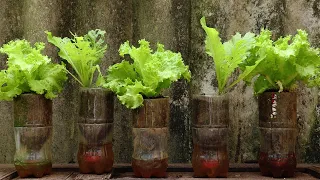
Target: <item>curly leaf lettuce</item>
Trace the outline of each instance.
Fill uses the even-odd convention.
[[[0,52],[7,54],[8,58],[7,65],[8,63],[8,68],[5,70],[1,70],[0,75],[0,100],[11,100],[15,97],[23,93],[29,93],[44,94],[47,99],[51,99],[55,97],[60,93],[63,88],[63,84],[67,79],[65,66],[51,63],[51,61],[48,57],[41,54],[41,52],[44,48],[44,43],[35,43],[33,48],[28,41],[24,40],[17,40],[15,41],[11,41],[0,48]]]
[[[105,31],[97,29],[98,30],[93,30],[89,31],[86,35],[82,36],[73,35],[73,38],[66,38],[68,37],[62,38],[53,36],[51,32],[46,32],[48,41],[58,47],[60,51],[59,51],[58,55],[69,63],[75,72],[76,76],[69,72],[81,86],[86,87],[93,87],[93,80],[95,72],[97,71],[98,75],[95,86],[101,86],[105,83],[100,70],[99,64],[105,53],[107,48],[107,44],[104,44],[104,39]]]
[[[251,56],[239,66],[247,75],[244,79],[247,83],[251,83],[252,79],[254,82],[254,90],[257,95],[267,90],[286,91],[292,91],[296,86],[297,81],[301,81],[310,86],[320,85],[319,76],[318,74],[320,65],[319,49],[312,48],[308,40],[308,36],[306,32],[302,30],[298,30],[298,33],[293,37],[291,36],[281,37],[275,41],[271,41],[272,32],[268,30],[262,30],[260,35],[256,36],[256,42],[255,47],[251,49]]]
[[[254,46],[255,41],[253,33],[246,33],[243,37],[238,33],[232,37],[229,41],[222,43],[220,38],[219,33],[215,28],[211,28],[207,27],[206,22],[203,16],[200,21],[202,27],[205,31],[207,36],[206,35],[205,45],[207,54],[213,58],[215,66],[216,78],[217,76],[219,94],[225,93],[226,89],[235,85],[238,81],[233,83],[228,87],[226,88],[226,85],[230,77],[234,71],[250,54],[249,50]],[[244,78],[246,74],[238,76]]]
[[[110,89],[117,94],[118,97],[122,104],[129,108],[134,109],[142,105],[143,103],[143,97],[156,97],[160,95],[162,90],[170,87],[172,83],[183,77],[184,78],[190,81],[191,75],[188,66],[184,65],[182,58],[180,53],[175,53],[169,50],[165,50],[163,44],[157,44],[157,49],[154,53],[150,47],[149,42],[143,39],[139,41],[140,46],[138,48],[131,46],[128,41],[122,44],[119,49],[120,56],[124,57],[125,55],[129,55],[134,63],[124,60],[121,62],[109,67],[105,87]]]

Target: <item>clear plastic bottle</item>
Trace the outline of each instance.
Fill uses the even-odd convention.
[[[51,173],[52,169],[51,151],[52,135],[52,101],[44,98],[45,97],[41,95],[31,94],[23,94],[18,97],[14,99],[14,127],[16,150],[14,157],[14,164],[16,168],[18,174],[21,178],[32,176],[39,178]]]
[[[261,174],[265,176],[271,176],[279,178],[282,177],[293,177],[296,167],[296,163],[295,148],[297,132],[297,113],[296,115],[297,103],[296,94],[291,92],[265,92],[259,96],[259,123],[261,135],[260,146],[259,163]]]
[[[52,127],[15,127],[16,152],[14,158],[14,163],[19,176],[23,178],[24,177],[32,176],[37,177],[41,177],[51,173],[52,166],[51,159],[51,149]]]
[[[156,99],[148,99],[144,100],[144,106],[138,109],[133,112],[134,121],[133,122],[133,145],[134,149],[132,157],[132,166],[135,176],[138,177],[148,178],[153,177],[166,177],[167,175],[166,171],[168,166],[168,148],[167,144],[168,138],[168,134],[169,106],[169,102],[168,98],[158,98]]]
[[[218,177],[227,177],[229,166],[228,152],[227,145],[227,134],[228,128],[193,128],[193,143],[192,164],[193,168],[195,177],[207,177],[211,178]]]
[[[227,96],[199,95],[197,96],[193,96],[192,103],[192,126],[193,145],[192,160],[192,164],[194,172],[194,177],[207,177],[211,178],[218,177],[227,177],[229,167],[228,148],[228,137],[229,107],[229,102]]]
[[[295,149],[296,133],[296,129],[290,128],[260,128],[261,134],[261,142],[259,158],[259,164],[262,175],[267,176],[272,176],[277,178],[282,177],[293,177],[297,162],[296,163]]]
[[[94,172],[96,174],[102,174],[106,172],[110,172],[112,169],[113,164],[114,160],[114,155],[112,149],[112,145],[111,143],[102,145],[84,144],[80,143],[79,146],[78,156],[78,160],[79,166],[81,173],[90,173]]]
[[[91,173],[100,174],[111,171],[113,166],[114,158],[114,154],[112,149],[113,121],[113,95],[104,89],[100,88],[82,88],[80,91],[81,98],[80,99],[80,118],[78,122],[79,132],[79,147],[77,156],[79,167],[81,173]]]

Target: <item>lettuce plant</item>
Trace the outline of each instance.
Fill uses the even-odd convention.
[[[184,65],[182,58],[180,53],[175,53],[169,50],[165,50],[163,45],[158,43],[157,46],[157,50],[154,52],[150,49],[149,42],[143,39],[139,41],[140,46],[137,48],[133,46],[130,46],[128,41],[121,45],[119,51],[121,58],[128,54],[132,60],[132,63],[126,60],[109,67],[105,87],[110,89],[117,94],[118,100],[128,108],[135,109],[143,104],[143,97],[147,98],[158,97],[163,89],[169,88],[172,83],[183,77],[189,81],[191,76],[188,66]]]
[[[206,53],[213,58],[214,63],[215,67],[215,71],[218,83],[218,88],[219,94],[224,94],[228,88],[230,88],[233,86],[243,78],[245,77],[245,74],[241,74],[238,81],[231,84],[232,85],[226,86],[232,74],[239,66],[250,54],[250,49],[254,46],[255,42],[255,34],[251,33],[247,33],[242,37],[240,33],[236,33],[229,41],[222,43],[220,38],[219,33],[215,28],[211,28],[207,27],[206,22],[203,16],[200,21],[202,27],[205,31],[207,36],[205,42]]]
[[[297,82],[301,81],[310,86],[320,85],[319,71],[320,63],[320,53],[319,49],[313,48],[310,45],[308,41],[308,34],[302,30],[298,30],[296,35],[293,37],[290,35],[283,37],[281,37],[275,41],[271,40],[272,32],[268,30],[262,30],[260,34],[255,37],[256,44],[250,51],[250,55],[244,62],[239,65],[245,76],[243,80],[250,84],[253,80],[254,86],[254,90],[257,95],[267,90],[278,91],[292,91],[297,86]]]
[[[63,85],[67,78],[67,73],[64,65],[57,64],[53,64],[50,59],[46,56],[42,55],[41,52],[44,48],[44,43],[35,43],[33,48],[28,41],[24,40],[15,40],[3,45],[4,46],[0,48],[0,52],[7,54],[8,58],[7,64],[8,68],[0,71],[0,100],[11,100],[15,97],[23,93],[30,93],[43,94],[47,99],[51,99],[57,96],[58,93],[63,89]]]
[[[89,31],[86,35],[82,36],[78,36],[73,34],[73,38],[67,38],[69,37],[62,38],[53,36],[51,32],[46,32],[48,41],[60,49],[58,55],[69,63],[75,72],[76,76],[68,71],[71,76],[83,87],[93,87],[93,86],[99,87],[104,83],[104,79],[101,73],[99,65],[106,51],[107,47],[104,43],[104,39],[105,31],[97,29]],[[98,76],[94,86],[94,83],[93,84],[94,75],[97,70]]]

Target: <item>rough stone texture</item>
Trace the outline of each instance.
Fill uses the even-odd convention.
[[[23,26],[21,22],[21,18],[19,15],[21,11],[21,1],[14,2],[9,0],[0,1],[0,17],[0,44],[6,43],[10,41],[11,39],[18,38],[22,36],[22,32]],[[0,143],[0,162],[5,163],[13,161],[13,157],[15,149],[14,139],[13,122],[13,102],[0,101],[0,128],[1,126],[0,135],[1,138]],[[6,58],[4,55],[0,55],[0,69],[6,68]]]
[[[136,45],[138,40],[144,38],[151,42],[153,48],[157,42],[163,43],[166,48],[182,53],[185,63],[189,65],[193,76],[190,85],[184,80],[174,83],[171,89],[164,93],[170,97],[171,115],[169,123],[170,134],[169,151],[169,162],[189,162],[191,151],[190,110],[189,99],[192,94],[217,94],[217,86],[213,61],[205,52],[204,43],[205,35],[200,25],[199,21],[202,16],[206,16],[207,24],[218,29],[223,40],[230,38],[236,32],[244,33],[248,31],[259,32],[261,28],[268,28],[274,30],[274,38],[286,34],[294,34],[297,28],[305,29],[309,32],[311,44],[320,48],[320,0],[250,0],[244,1],[226,0],[141,0],[137,1],[129,0],[62,0],[52,1],[30,0],[0,0],[0,45],[16,38],[25,38],[33,42],[38,41],[46,41],[44,30],[52,31],[55,36],[70,36],[69,31],[81,35],[92,29],[100,28],[106,30],[107,36],[108,50],[102,61],[101,66],[104,73],[108,66],[121,61],[118,53],[118,49],[121,43],[127,40]],[[230,161],[237,162],[256,161],[259,144],[258,115],[257,99],[253,94],[253,90],[241,82],[229,92],[230,103],[229,143]],[[76,162],[77,142],[77,125],[79,105],[79,85],[70,77],[62,94],[53,101],[53,124],[54,128],[53,139],[53,161],[57,163],[67,162]],[[299,134],[297,144],[298,161],[303,162],[320,162],[320,144],[319,140],[320,132],[318,89],[310,89],[300,85],[298,89],[298,116]],[[116,100],[115,105],[114,149],[116,162],[130,162],[132,151],[132,122],[131,111],[127,109]],[[12,110],[12,102],[0,102],[0,163],[12,163],[14,151]],[[56,55],[57,49],[49,44],[44,52],[56,62],[62,60]],[[5,55],[0,55],[0,69],[5,68]]]
[[[319,155],[320,149],[320,106],[317,102],[317,106],[315,111],[316,113],[316,118],[312,124],[311,123],[310,137],[306,147],[306,150],[305,155],[306,153],[305,160],[306,162],[317,163],[319,163],[320,161],[320,153]],[[319,102],[320,98],[319,94],[318,97],[317,101]]]
[[[170,155],[171,159],[168,159],[172,162],[190,162],[192,150],[191,147],[192,138],[191,133],[191,112],[189,109],[191,108],[190,103],[190,98],[189,83],[185,80],[180,80],[172,85],[170,96],[172,100],[171,106],[171,110],[170,129],[171,136],[170,140],[172,140],[169,145],[171,145]],[[173,50],[177,51],[182,53],[182,57],[184,60],[185,64],[189,65],[190,49],[190,30],[191,4],[189,0],[173,0],[171,9],[174,27],[174,36],[172,38],[176,44]]]
[[[170,48],[174,47],[174,41],[172,41],[173,36],[174,32],[174,26],[172,18],[171,10],[172,6],[172,1],[170,0],[156,1],[158,0],[142,0],[138,1],[134,1],[133,5],[134,15],[134,19],[133,30],[134,30],[133,37],[134,44],[137,44],[137,41],[144,38],[152,43],[154,48],[157,42],[159,42],[165,45],[166,48]]]

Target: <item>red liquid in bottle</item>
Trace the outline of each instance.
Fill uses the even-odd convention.
[[[16,169],[18,174],[21,178],[30,177],[28,176],[33,176],[37,178],[40,178],[44,176],[45,175],[51,174],[52,168],[52,163],[46,163],[42,164],[38,163],[26,163],[19,165],[15,164]]]
[[[159,177],[157,178],[166,177],[167,175],[166,170],[168,166],[168,159],[169,158],[157,160],[159,159],[151,160],[138,160],[133,158],[132,161],[132,166],[135,176],[138,177],[148,178],[153,177]]]
[[[80,143],[77,157],[78,157],[79,168],[81,173],[85,173],[85,174],[89,173],[102,174],[106,172],[110,172],[112,169],[113,164],[114,160],[114,156],[111,143],[102,145],[87,145]]]
[[[271,176],[279,178],[280,177],[293,177],[295,169],[296,169],[296,158],[294,153],[290,153],[284,157],[274,156],[268,155],[267,153],[261,152],[260,151],[259,163],[261,174],[265,176]]]
[[[229,166],[229,162],[228,158],[227,149],[222,147],[210,150],[211,147],[200,147],[199,145],[195,144],[194,143],[194,148],[192,156],[192,164],[194,172],[194,176],[197,177],[207,177],[211,178],[220,177],[227,177]],[[212,154],[216,154],[215,155],[210,157],[208,153]]]

